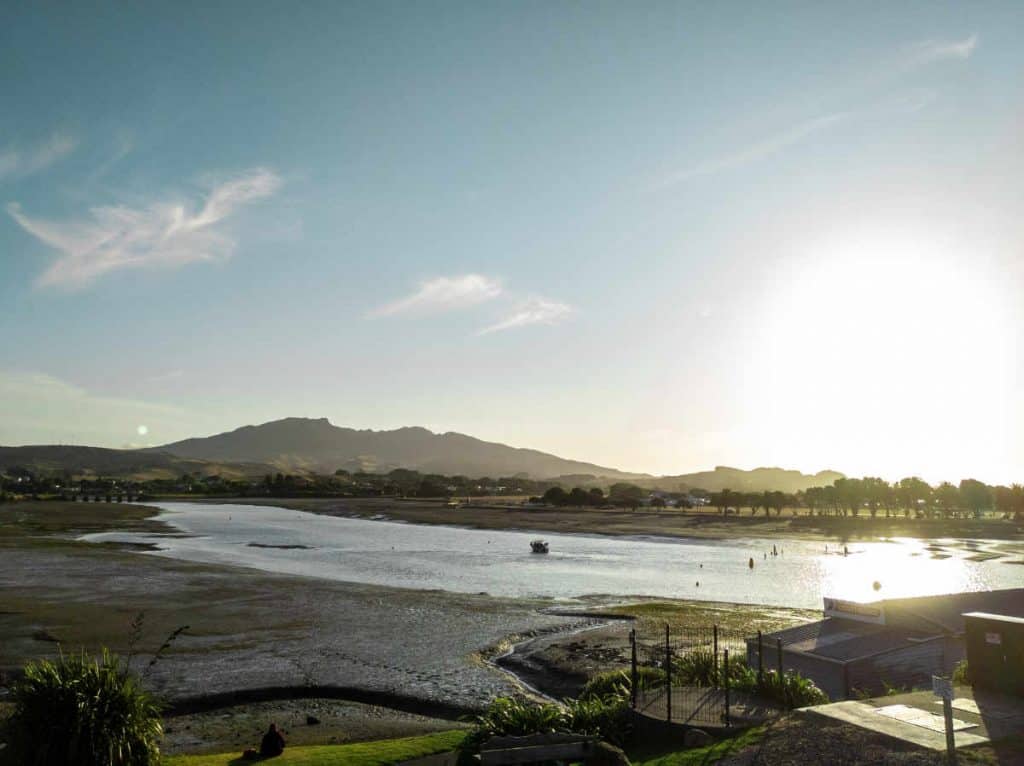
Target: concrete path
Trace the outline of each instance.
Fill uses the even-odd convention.
[[[944,751],[946,747],[944,722],[941,701],[930,692],[923,691],[859,701],[850,700],[806,708],[805,712],[845,722],[930,749]],[[1024,700],[980,692],[976,695],[970,687],[958,687],[953,703],[954,733],[955,744],[958,748],[1016,736],[1024,736]]]

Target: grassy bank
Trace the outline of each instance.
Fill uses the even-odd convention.
[[[596,610],[598,614],[624,615],[634,617],[638,635],[660,633],[667,623],[674,632],[695,626],[718,625],[722,630],[754,634],[757,630],[768,632],[819,619],[822,612],[815,610],[715,602],[652,600],[614,606]]]
[[[153,519],[161,510],[151,506],[122,503],[82,503],[59,501],[0,503],[0,547],[15,545],[22,546],[33,541],[51,546],[71,546],[80,545],[73,538],[79,535],[111,531],[148,532],[168,532],[171,528]]]
[[[287,747],[281,757],[273,759],[273,764],[286,763],[295,766],[384,766],[402,761],[453,750],[463,739],[465,732],[456,730],[417,737],[383,740],[343,745],[330,745]],[[165,760],[166,766],[224,766],[243,763],[238,752],[211,755],[171,757]]]

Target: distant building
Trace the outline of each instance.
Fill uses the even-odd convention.
[[[910,688],[929,684],[931,675],[948,674],[965,656],[965,612],[985,612],[1024,618],[1024,588],[886,600],[863,603],[824,598],[824,620],[762,635],[762,666],[767,670],[777,670],[780,652],[784,670],[797,672],[811,679],[832,699],[843,699],[859,693],[880,694],[891,688]],[[758,641],[747,639],[748,662],[753,669],[758,669]]]

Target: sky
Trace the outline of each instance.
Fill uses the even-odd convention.
[[[620,468],[668,475],[720,465],[839,470],[851,475],[1024,482],[1024,308],[1024,3],[981,3],[372,2],[21,5],[7,11],[0,38],[0,444],[154,445],[289,416],[327,417],[336,425],[381,429],[420,424]]]

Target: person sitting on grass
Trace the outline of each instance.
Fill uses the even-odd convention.
[[[282,754],[285,746],[285,741],[282,735],[277,729],[276,724],[271,723],[268,730],[262,739],[259,753],[262,758],[269,758],[278,756]]]

